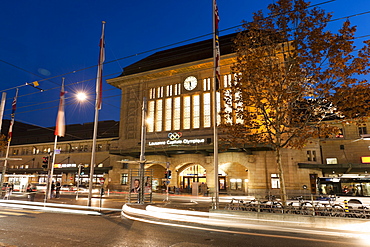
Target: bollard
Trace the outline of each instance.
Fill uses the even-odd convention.
[[[348,201],[346,200],[344,200],[344,208],[346,213],[350,212],[349,211],[348,206]]]

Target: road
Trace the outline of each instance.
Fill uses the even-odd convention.
[[[239,229],[216,227],[212,229],[196,224],[189,224],[183,227],[178,227],[167,224],[162,225],[122,219],[116,214],[105,216],[96,216],[77,214],[53,213],[27,209],[4,207],[0,207],[0,246],[62,246],[66,247],[71,246],[168,246],[176,247],[190,246],[252,246],[256,247],[261,246],[278,247],[283,246],[288,247],[293,246],[308,247],[323,246],[327,247],[356,246],[367,246],[364,240],[360,240],[355,236],[316,234],[299,230],[290,232],[280,231],[275,228],[264,225],[253,225],[248,229]]]

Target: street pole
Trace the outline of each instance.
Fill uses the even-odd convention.
[[[214,191],[215,202],[213,206],[214,209],[218,209],[219,203],[219,198],[218,163],[218,141],[217,118],[217,85],[220,83],[219,78],[220,74],[219,73],[219,62],[220,56],[219,52],[218,27],[218,13],[217,9],[216,0],[213,0],[213,56],[214,60],[213,77],[213,98],[212,96],[213,106],[212,110],[213,118],[213,130],[214,134],[213,138],[214,148]]]
[[[80,183],[80,179],[81,169],[83,165],[81,164],[79,164],[78,167],[78,172],[77,179],[78,177],[77,182],[77,187],[76,196],[76,200],[78,199],[78,195]]]
[[[144,170],[145,162],[145,152],[146,132],[146,119],[147,105],[147,101],[146,97],[143,98],[142,116],[142,120],[141,140],[141,150],[140,159],[139,163],[140,163],[139,173],[140,185],[139,198],[139,202],[140,204],[144,204],[144,176],[145,168]]]

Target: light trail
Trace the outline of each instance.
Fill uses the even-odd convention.
[[[123,216],[131,220],[139,221],[141,222],[154,224],[167,226],[171,226],[185,228],[198,230],[209,231],[224,233],[236,234],[253,236],[266,237],[274,238],[289,239],[305,241],[318,242],[330,243],[339,244],[343,244],[343,241],[326,240],[301,237],[287,236],[283,236],[270,234],[256,233],[245,232],[239,231],[217,229],[211,228],[194,226],[184,225],[172,223],[161,222],[149,220],[131,216],[124,213],[122,213]],[[362,239],[364,238],[359,238]]]
[[[199,227],[179,224],[175,223],[160,222],[139,218],[144,216],[154,218],[160,220],[174,221],[184,223],[192,223],[197,222],[197,224],[219,227],[232,227],[242,229],[265,230],[280,232],[319,235],[317,236],[323,235],[335,237],[339,235],[344,238],[362,240],[369,239],[368,229],[362,229],[368,232],[346,232],[338,230],[339,231],[325,231],[317,229],[312,229],[302,228],[298,225],[303,225],[305,222],[301,222],[279,221],[285,225],[292,224],[294,225],[291,227],[266,225],[242,222],[234,222],[239,218],[240,220],[240,215],[236,215],[233,217],[225,217],[225,214],[212,213],[192,211],[171,209],[167,208],[161,208],[153,206],[146,206],[147,210],[144,210],[130,207],[126,204],[122,207],[122,211],[121,215],[128,218],[141,221],[147,221],[150,223],[179,226],[206,230],[213,230],[237,233],[240,234],[248,234],[259,235],[252,233],[247,233],[229,230],[222,230],[204,227]],[[248,219],[242,218],[242,220],[251,221],[260,221],[260,219]],[[278,221],[268,220],[268,221],[276,223]],[[300,239],[305,239],[307,238],[297,237]],[[281,236],[270,235],[275,237],[279,237]],[[217,218],[208,218],[211,216]],[[328,240],[319,240],[323,242]],[[262,236],[270,236],[269,234]],[[310,240],[312,239],[308,238],[306,239]]]

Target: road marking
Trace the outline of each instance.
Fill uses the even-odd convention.
[[[19,210],[15,209],[5,209],[6,211],[17,212],[30,213],[35,214],[39,214],[44,212],[39,211],[25,210],[17,209]]]
[[[27,210],[18,209],[20,210],[12,209],[3,209],[1,210],[0,211],[0,217],[15,216],[23,216],[31,214],[38,214],[43,213],[43,212]]]

